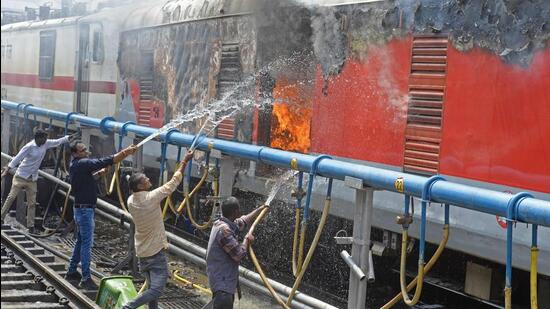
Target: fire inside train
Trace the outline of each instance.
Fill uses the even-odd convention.
[[[521,1],[336,1],[222,1],[150,1],[101,11],[88,16],[2,25],[2,98],[66,112],[72,111],[99,118],[112,115],[119,121],[159,128],[179,116],[211,108],[220,122],[214,137],[308,154],[327,154],[346,161],[426,176],[440,174],[455,182],[511,193],[526,191],[543,200],[550,200],[550,45],[550,2],[543,0]],[[464,295],[484,304],[502,305],[502,279],[505,245],[506,219],[457,208],[450,216],[455,225],[442,266],[434,270],[432,285],[451,294]],[[375,197],[374,236],[385,250],[375,262],[398,251],[395,240],[400,230],[394,219],[404,204],[399,195],[384,193]],[[519,248],[512,263],[519,274],[516,288],[518,292],[528,279],[530,231],[519,229],[513,243]],[[263,194],[261,182],[271,172],[270,167],[241,163],[236,187]],[[353,218],[352,197],[343,183],[336,186],[333,234]],[[539,291],[550,289],[550,241],[550,230],[540,229]],[[98,152],[110,152],[116,144],[97,133]],[[160,146],[144,150],[152,168],[158,164]],[[433,208],[428,214],[429,223],[442,226],[442,212]],[[521,292],[516,300],[521,307],[529,304],[529,292]],[[192,133],[203,125],[200,116],[185,127]],[[437,244],[440,234],[428,231],[427,241]],[[319,254],[341,264],[328,248]],[[331,287],[346,288],[346,282],[335,282]],[[319,275],[311,275],[306,281],[315,282]],[[547,294],[539,302],[550,304]],[[339,270],[328,270],[337,278]]]

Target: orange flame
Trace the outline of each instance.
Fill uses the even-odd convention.
[[[292,151],[305,153],[309,151],[310,145],[310,130],[312,110],[311,106],[309,93],[305,90],[303,86],[295,84],[290,84],[286,81],[282,80],[278,80],[273,91],[273,95],[275,102],[273,106],[271,130],[271,147]]]

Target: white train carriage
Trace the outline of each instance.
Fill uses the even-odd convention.
[[[88,16],[39,21],[31,21],[5,25],[1,27],[2,35],[1,41],[2,51],[1,70],[2,98],[18,102],[23,102],[62,111],[75,111],[94,117],[102,117],[116,114],[117,93],[119,93],[117,60],[120,31],[130,28],[160,23],[162,6],[157,3],[139,6],[127,6],[104,10]],[[148,18],[135,18],[135,13],[141,17],[146,16]]]

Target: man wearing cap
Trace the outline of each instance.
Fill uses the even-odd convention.
[[[8,173],[15,174],[12,183],[11,189],[7,198],[1,209],[1,218],[3,222],[13,202],[21,190],[25,190],[27,203],[27,227],[30,233],[35,233],[34,224],[37,187],[38,171],[46,152],[49,148],[53,148],[68,142],[74,137],[72,136],[67,136],[57,139],[47,139],[48,134],[44,130],[38,129],[34,135],[34,139],[21,148],[19,152],[2,172],[2,177]]]

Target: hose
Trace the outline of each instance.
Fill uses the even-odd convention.
[[[505,287],[504,291],[505,293],[505,309],[512,309],[512,292],[511,287]]]
[[[407,293],[408,291],[405,286],[406,276],[406,255],[408,240],[408,230],[404,228],[402,235],[401,253],[400,266],[400,281],[401,295],[404,301],[407,305],[412,306],[416,304],[420,298],[421,293],[423,285],[424,274],[425,270],[425,266],[423,262],[419,261],[418,268],[418,274],[415,280],[415,284],[417,287],[414,295],[412,299],[410,299]]]
[[[205,288],[186,279],[178,275],[179,271],[178,270],[174,270],[172,274],[174,279],[188,285],[190,285],[194,288],[202,292],[207,294],[212,295],[212,291],[209,289]]]
[[[298,259],[296,263],[296,268],[297,272],[294,274],[295,278],[300,271],[301,271],[303,265],[304,253],[305,242],[307,230],[307,222],[304,220],[300,225],[300,235],[298,251]]]
[[[252,261],[254,265],[264,284],[269,291],[277,302],[282,307],[286,309],[291,308],[281,298],[275,291],[269,282],[260,264],[259,263],[254,251],[252,247],[249,242],[249,253]],[[253,232],[258,223],[263,219],[269,209],[268,208],[264,208],[253,223],[249,231]]]
[[[531,250],[531,256],[530,279],[530,297],[531,309],[537,309],[538,307],[537,282],[537,270],[538,248],[536,247],[532,247]]]
[[[330,211],[331,203],[331,199],[332,198],[328,197],[325,199],[325,203],[321,218],[318,227],[311,245],[306,256],[301,269],[297,277],[290,293],[286,304],[290,305],[294,297],[298,287],[302,280],[306,270],[313,256],[313,254],[319,241],[321,234],[328,217]],[[332,179],[329,180],[331,183]]]
[[[118,162],[120,163],[115,164],[113,175],[110,182],[110,186],[108,187],[107,188],[106,181],[106,176],[103,176],[105,187],[106,193],[107,195],[111,195],[115,189],[116,186],[116,188],[117,196],[122,209],[126,212],[128,212],[128,210],[126,206],[120,185],[119,175],[120,165],[122,163]]]
[[[302,262],[301,261],[297,262],[296,258],[298,245],[299,236],[300,214],[300,209],[296,207],[295,214],[295,224],[293,240],[292,257],[292,271],[294,276],[296,276],[300,270]]]
[[[530,297],[531,309],[538,309],[537,280],[538,271],[537,268],[538,253],[537,240],[537,234],[538,226],[533,224],[532,229],[532,239],[531,254],[530,277]]]
[[[179,205],[177,209],[177,213],[182,213],[186,205],[188,205],[191,197],[197,192],[205,181],[208,175],[208,168],[205,168],[205,171],[204,171],[202,176],[198,183],[189,194],[186,194],[184,199]]]
[[[144,282],[144,283],[140,289],[137,294],[139,295],[143,293],[148,287],[149,285],[149,281],[148,283],[147,278]]]
[[[441,255],[445,247],[449,237],[449,225],[445,224],[443,227],[443,237],[440,242],[438,247],[433,255],[425,266],[424,269],[424,274],[428,273],[435,264]],[[381,309],[388,309],[392,307],[397,303],[403,298],[403,288],[402,292],[397,294],[396,296],[383,306],[382,305]],[[414,288],[417,284],[418,280],[418,275],[406,286],[406,290],[405,294]],[[406,255],[407,240],[402,241],[402,246],[401,250],[402,258],[403,263],[403,251]],[[405,250],[402,249],[405,248]]]
[[[45,238],[50,236],[56,233],[59,229],[64,221],[68,206],[70,197],[70,194],[72,190],[73,189],[70,185],[65,195],[65,197],[62,211],[58,225],[53,229],[44,234],[29,234],[32,236],[36,238]]]
[[[295,192],[296,200],[296,208],[295,221],[293,242],[292,255],[292,271],[295,278],[300,271],[303,263],[303,252],[305,240],[305,229],[304,232],[299,239],[299,237],[300,215],[300,210],[302,207],[301,203],[302,199],[303,171],[298,174],[298,184],[297,188]],[[301,252],[297,261],[297,254],[299,250]],[[300,249],[297,247],[300,246]]]

